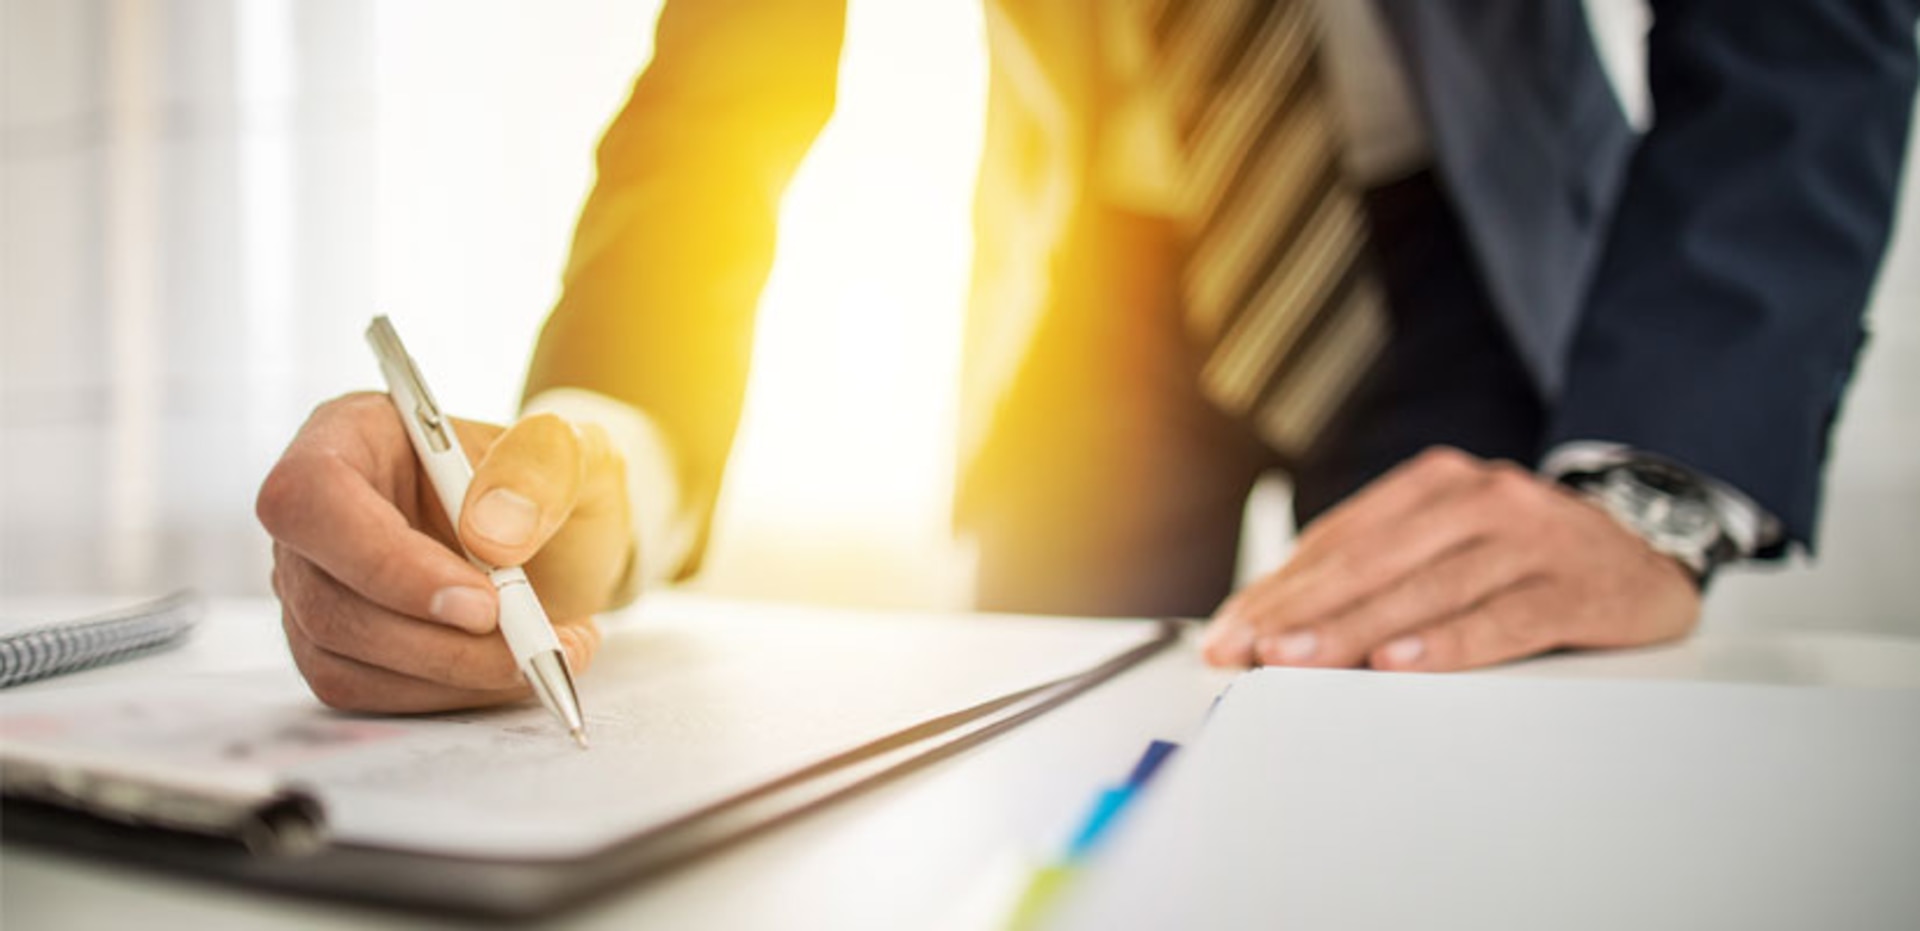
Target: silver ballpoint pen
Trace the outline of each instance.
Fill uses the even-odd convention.
[[[458,527],[461,512],[473,472],[449,419],[442,413],[387,316],[375,316],[366,333],[412,445],[452,526]],[[499,598],[499,626],[519,668],[542,703],[564,723],[575,742],[583,749],[587,747],[585,725],[571,671],[556,633],[524,571],[518,567],[493,567],[461,548],[466,557],[489,576]]]

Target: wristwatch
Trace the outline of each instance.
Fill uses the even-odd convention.
[[[1691,573],[1697,585],[1704,587],[1715,570],[1739,557],[1739,549],[1726,530],[1707,490],[1689,471],[1663,461],[1634,458],[1595,470],[1565,474],[1559,479],[1605,511],[1647,543],[1655,551],[1675,559]]]

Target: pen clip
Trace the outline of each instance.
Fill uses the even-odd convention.
[[[411,395],[414,407],[410,414],[416,419],[433,452],[445,452],[452,447],[450,428],[414,362],[387,316],[375,316],[367,331],[367,339],[389,372],[403,380]]]

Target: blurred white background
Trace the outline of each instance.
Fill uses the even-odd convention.
[[[554,296],[575,214],[591,179],[592,147],[648,56],[657,0],[409,0],[0,0],[0,594],[152,591],[192,583],[220,593],[265,593],[268,548],[250,513],[254,488],[307,410],[332,394],[378,384],[359,333],[373,312],[393,313],[450,408],[488,420],[512,417],[532,340]],[[977,0],[852,0],[839,111],[789,194],[779,258],[763,309],[757,371],[705,588],[739,594],[895,605],[961,605],[968,562],[947,539],[958,337],[968,255],[967,216],[984,99],[983,41]],[[1834,444],[1822,552],[1816,566],[1727,578],[1710,603],[1710,624],[1920,631],[1920,421],[1920,195],[1908,184],[1901,228],[1872,311],[1875,333]],[[1643,13],[1636,0],[1591,0],[1596,20],[1631,103]],[[1271,566],[1286,540],[1267,531],[1252,535],[1247,566]]]
[[[649,55],[658,1],[537,3],[526,0],[97,0],[5,0],[0,6],[4,59],[4,301],[0,586],[7,591],[145,591],[188,581],[215,591],[265,591],[268,549],[251,516],[252,491],[307,411],[324,398],[379,382],[360,334],[371,313],[392,313],[448,407],[473,418],[511,419],[537,328],[553,302],[577,210],[591,181],[593,147]],[[951,559],[945,524],[971,191],[983,114],[985,73],[978,3],[855,3],[838,112],[790,192],[780,257],[765,299],[754,386],[706,584],[730,591],[889,603],[951,603],[964,593],[964,564]]]

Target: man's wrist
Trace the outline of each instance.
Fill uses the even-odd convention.
[[[1612,468],[1639,462],[1653,463],[1682,472],[1701,489],[1734,550],[1734,559],[1747,559],[1780,542],[1782,530],[1778,519],[1738,489],[1690,467],[1659,455],[1617,443],[1598,441],[1571,441],[1555,447],[1544,457],[1538,470],[1544,478],[1570,485],[1569,477],[1600,473]]]
[[[1754,556],[1761,548],[1778,541],[1779,522],[1735,489],[1668,459],[1618,444],[1572,443],[1556,448],[1543,462],[1541,474],[1571,488],[1641,538],[1651,549],[1675,560],[1703,590],[1715,572],[1727,564]]]

